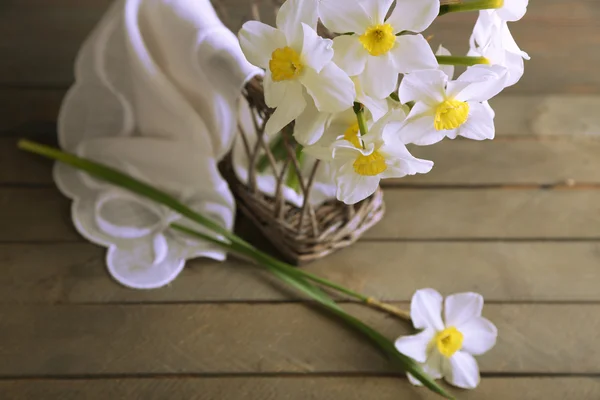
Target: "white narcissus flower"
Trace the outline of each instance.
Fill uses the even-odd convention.
[[[530,58],[528,54],[520,49],[511,34],[508,27],[507,23],[500,18],[497,14],[485,10],[480,12],[479,16],[470,39],[470,45],[469,56],[481,56],[488,59],[492,65],[500,65],[508,69],[506,86],[511,86],[517,83],[524,73],[524,59],[529,60]]]
[[[303,113],[306,107],[305,92],[309,95],[320,112],[333,113],[342,111],[352,106],[355,93],[354,85],[346,73],[332,62],[333,55],[332,40],[320,38],[316,32],[318,4],[317,0],[288,0],[282,6],[277,16],[277,29],[257,21],[250,21],[244,24],[239,34],[240,44],[245,55],[251,63],[265,69],[264,90],[266,104],[276,110],[267,123],[265,128],[267,134],[275,134]]]
[[[347,204],[354,204],[366,198],[375,192],[381,179],[402,177],[419,173],[427,173],[433,168],[433,162],[416,158],[411,155],[404,144],[396,133],[397,129],[396,125],[401,124],[407,116],[402,108],[391,111],[373,125],[366,135],[360,136],[358,124],[354,125],[346,130],[332,145],[333,149],[333,167],[337,189],[337,199]]]
[[[449,383],[455,386],[466,389],[472,389],[478,386],[480,379],[478,364],[473,356],[484,354],[495,345],[497,337],[497,329],[494,324],[481,316],[484,301],[482,296],[476,293],[462,293],[449,296],[444,300],[444,316],[442,320],[442,306],[443,298],[438,292],[432,289],[423,289],[417,291],[413,296],[411,303],[411,317],[414,327],[423,331],[416,335],[400,337],[395,343],[397,350],[401,353],[414,359],[421,364],[425,372],[435,379],[443,378]],[[417,386],[421,383],[409,374],[409,380]]]
[[[411,143],[419,145],[429,145],[439,142],[445,137],[453,139],[460,135],[464,137],[476,140],[493,139],[495,134],[494,119],[495,114],[487,102],[505,87],[506,75],[506,69],[500,66],[488,66],[478,65],[468,69],[457,80],[449,81],[447,75],[441,70],[427,70],[414,72],[404,77],[399,89],[399,96],[402,101],[415,103],[399,133],[405,143]]]
[[[305,95],[307,105],[305,111],[295,120],[294,131],[294,137],[296,141],[304,146],[312,146],[321,141],[321,138],[326,130],[326,127],[334,121],[340,114],[347,115],[351,114],[351,118],[356,122],[356,118],[351,107],[346,110],[338,113],[328,113],[320,112],[310,97]],[[355,85],[355,95],[356,101],[364,105],[376,121],[388,112],[389,108],[387,99],[376,99],[369,96],[365,93],[357,77],[350,77]],[[328,142],[332,142],[340,134],[338,133]]]
[[[343,34],[334,39],[334,61],[351,76],[359,75],[364,91],[371,96],[381,99],[389,96],[396,88],[399,74],[422,69],[437,68],[437,62],[429,45],[421,34],[398,34],[402,32],[421,32],[427,28],[439,14],[440,0],[397,0],[396,5],[388,19],[385,18],[394,0],[320,0],[319,14],[325,26],[332,31]]]

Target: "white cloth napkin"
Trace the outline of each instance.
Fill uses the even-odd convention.
[[[245,82],[260,71],[245,61],[235,37],[218,19],[208,0],[120,0],[112,6],[82,48],[76,64],[76,82],[64,100],[59,117],[59,142],[64,149],[119,168],[172,194],[200,213],[231,230],[234,218],[234,201],[227,185],[217,170],[216,163],[230,148],[236,132],[236,101]],[[185,237],[168,228],[169,224],[177,221],[188,224],[166,208],[94,179],[58,163],[55,169],[55,179],[62,192],[73,200],[72,219],[79,232],[89,240],[108,248],[106,260],[109,272],[119,282],[129,287],[142,289],[155,288],[168,284],[181,272],[187,259],[203,256],[221,260],[226,255],[214,246]]]

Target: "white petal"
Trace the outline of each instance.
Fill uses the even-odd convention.
[[[508,70],[508,76],[504,86],[508,87],[513,86],[520,80],[524,73],[524,61],[521,55],[509,52],[506,52],[504,65]]]
[[[444,325],[442,321],[442,304],[443,298],[440,293],[432,289],[427,288],[425,289],[417,290],[413,296],[411,302],[411,317],[413,325],[416,329],[424,329],[431,328],[440,331],[444,329]]]
[[[294,131],[294,137],[302,146],[307,146],[315,144],[323,135],[326,123],[331,114],[319,112],[315,106],[313,100],[309,98],[306,101],[307,105],[303,113],[295,120]]]
[[[289,82],[286,86],[285,96],[282,102],[278,106],[275,111],[270,117],[265,127],[265,131],[268,135],[272,135],[278,133],[286,126],[300,115],[304,110],[306,106],[306,102],[303,95],[303,86],[298,82]]]
[[[433,380],[440,379],[443,377],[442,369],[443,357],[438,351],[430,351],[430,353],[425,364],[420,364],[424,372],[430,376]],[[411,375],[407,373],[410,383],[416,386],[422,386],[422,383],[415,378]]]
[[[434,128],[434,110],[425,103],[419,102],[414,105],[405,122],[398,132],[398,136],[402,142],[407,144],[410,143],[422,146],[434,144],[444,139],[448,131],[439,131]]]
[[[501,9],[497,10],[498,15],[505,21],[517,21],[521,19],[526,13],[528,4],[528,0],[504,0],[504,5]]]
[[[414,71],[432,69],[436,69],[439,65],[429,44],[425,38],[420,35],[402,35],[397,38],[395,46],[391,51],[392,58],[396,71],[402,73],[409,73]]]
[[[434,329],[427,329],[415,335],[399,337],[395,342],[395,346],[398,351],[403,354],[414,359],[415,360],[420,363],[425,363],[427,359],[428,345],[433,339],[436,333]]]
[[[386,16],[389,11],[392,4],[394,0],[362,0],[361,4],[371,18],[371,24],[379,24],[384,22]]]
[[[473,389],[477,387],[480,381],[479,369],[476,361],[473,356],[465,352],[459,351],[449,358],[444,360],[443,365],[443,369],[444,379],[449,383],[457,387],[465,389]]]
[[[272,108],[275,108],[284,101],[288,85],[294,83],[287,81],[275,82],[272,80],[272,76],[271,71],[267,70],[263,79],[263,85],[265,101],[266,105]]]
[[[490,140],[494,138],[495,134],[494,117],[494,113],[493,111],[487,102],[481,103],[475,103],[469,102],[469,115],[466,122],[461,126],[457,130],[458,135],[475,140]]]
[[[374,193],[379,186],[380,178],[376,176],[364,176],[358,175],[354,170],[353,163],[352,161],[343,165],[336,174],[337,195],[336,195],[337,199],[347,204],[355,204],[365,199]]]
[[[333,61],[350,76],[355,76],[360,74],[364,71],[369,54],[359,41],[357,36],[347,35],[335,37],[333,48],[335,52]]]
[[[362,4],[361,0],[321,0],[319,4],[319,15],[325,27],[334,32],[339,33],[348,33],[353,32],[361,35],[371,24],[371,18]]]
[[[421,32],[430,26],[439,13],[440,7],[440,0],[397,0],[396,6],[390,17],[386,22],[391,24],[395,28],[395,32],[407,31],[416,32]]]
[[[240,45],[245,56],[249,62],[262,68],[268,69],[269,62],[275,49],[287,46],[284,34],[280,31],[263,23],[256,21],[249,21],[243,25],[239,33]]]
[[[400,178],[409,175],[414,175],[418,173],[424,174],[430,172],[433,167],[434,163],[429,160],[420,159],[413,156],[409,153],[405,146],[398,143],[392,150],[389,145],[385,150],[386,156],[389,159],[387,163],[388,167],[386,171],[381,174],[382,179],[395,178]]]
[[[449,84],[448,91],[448,95],[462,101],[476,101],[481,102],[486,101],[495,96],[505,88],[508,75],[508,70],[500,65],[476,65],[469,68],[456,80],[463,84],[470,83],[459,91],[452,89]]]
[[[480,317],[470,318],[466,323],[461,324],[456,327],[463,335],[463,343],[462,350],[473,355],[481,355],[493,348],[496,343],[498,333],[495,325],[487,319]]]
[[[453,78],[455,69],[454,65],[444,65],[440,64],[438,68],[442,71],[451,79]],[[450,56],[451,54],[449,50],[445,48],[441,45],[439,45],[436,55],[446,56]]]
[[[281,6],[276,19],[277,28],[281,30],[285,35],[288,45],[298,51],[302,48],[303,36],[302,22],[306,24],[314,30],[316,30],[318,18],[318,0],[287,0]]]
[[[302,82],[313,99],[318,110],[322,112],[333,113],[344,111],[352,106],[355,98],[355,89],[354,84],[345,72],[333,63],[329,63],[318,73],[311,69],[307,70],[301,79]]]
[[[481,316],[484,300],[480,294],[470,292],[451,295],[446,298],[444,304],[444,318],[446,326],[452,326],[456,327],[469,321],[470,319]]]
[[[426,70],[422,71],[416,71],[405,76],[401,82],[399,90],[399,97],[401,102],[405,103],[410,101],[421,102],[434,106],[436,106],[444,101],[445,95],[445,88],[448,78],[446,74],[439,70]]]
[[[366,94],[377,99],[383,99],[389,97],[390,94],[396,90],[397,86],[399,73],[394,66],[390,53],[376,57],[374,56],[368,56],[365,70],[360,77],[363,89]]]
[[[324,66],[332,60],[334,53],[332,40],[323,38],[318,36],[317,32],[306,24],[302,23],[303,35],[303,41],[302,56],[306,65],[318,72],[320,72]]]

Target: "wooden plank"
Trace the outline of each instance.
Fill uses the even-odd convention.
[[[450,239],[596,239],[600,238],[600,190],[585,189],[577,190],[564,190],[442,189],[387,189],[385,197],[387,206],[386,217],[364,236],[369,239],[437,240]],[[70,222],[70,201],[52,188],[1,188],[0,193],[0,220],[4,228],[0,231],[0,241],[54,241],[82,241]]]
[[[383,186],[422,185],[445,186],[459,185],[539,185],[546,186],[570,184],[588,185],[600,183],[600,140],[556,140],[532,141],[526,140],[506,141],[499,140],[482,142],[465,140],[446,141],[433,146],[419,147],[413,146],[410,151],[417,157],[435,161],[434,169],[428,174],[383,181]],[[0,184],[33,184],[52,185],[51,162],[18,150],[16,146],[17,138],[0,138]],[[34,139],[42,137],[42,140],[51,138],[38,135]]]
[[[0,381],[0,388],[5,400],[60,400],[67,399],[90,400],[120,399],[137,400],[215,400],[277,400],[281,399],[292,400],[358,400],[371,399],[374,395],[379,400],[395,400],[404,398],[409,399],[436,400],[440,398],[424,389],[410,386],[405,379],[393,377],[218,377],[216,378],[181,378],[65,380],[18,380]],[[496,400],[513,399],[537,399],[552,400],[600,398],[600,380],[596,378],[484,378],[478,388],[472,391],[459,391],[460,398],[465,400],[478,399]]]
[[[385,358],[361,337],[325,314],[304,305],[205,304],[201,305],[62,306],[0,306],[0,344],[0,376],[76,376],[130,374],[226,374],[249,373],[375,373],[390,372],[391,368]],[[485,306],[484,315],[496,324],[500,332],[497,347],[478,359],[483,373],[572,374],[598,374],[600,370],[597,360],[600,355],[596,334],[600,328],[600,305],[580,304],[570,305],[493,304]],[[348,311],[391,338],[411,332],[406,323],[356,305],[348,305]]]
[[[0,66],[0,85],[43,85],[48,86],[67,85],[73,80],[72,67],[78,48],[110,4],[110,0],[94,0],[83,2],[76,2],[72,0],[57,0],[50,3],[40,0],[12,1],[4,6],[0,18],[3,33],[0,37],[0,50],[3,54],[3,62]],[[519,85],[508,90],[512,93],[600,93],[600,77],[594,73],[593,65],[599,65],[600,53],[588,50],[598,47],[600,38],[597,34],[599,12],[596,1],[581,1],[574,5],[560,0],[539,0],[531,2],[528,15],[519,23],[511,25],[511,29],[522,48],[530,53],[532,59],[527,66],[527,74]],[[432,43],[436,46],[441,39],[453,52],[465,52],[476,13],[441,17],[427,33],[435,35]],[[232,29],[237,30],[241,23],[251,17],[249,1],[226,0],[218,8],[227,11]],[[268,6],[264,6],[260,9],[268,22],[273,19]]]
[[[560,136],[564,137],[583,136],[594,138],[600,138],[600,115],[594,111],[600,108],[600,95],[563,95],[559,96],[545,95],[513,95],[504,93],[490,101],[496,113],[496,136],[530,136],[551,137]],[[56,134],[56,120],[61,102],[65,94],[65,89],[46,90],[24,89],[0,89],[0,136],[31,136],[53,138]]]
[[[382,243],[360,242],[322,260],[306,265],[303,269],[374,297],[390,301],[409,301],[415,290],[424,287],[434,287],[444,293],[463,291],[477,291],[489,301],[518,301],[535,302],[558,301],[579,302],[600,301],[597,283],[600,279],[600,243],[546,243],[528,242],[506,243]],[[290,297],[281,284],[266,273],[232,257],[225,263],[203,260],[190,261],[181,276],[166,288],[150,291],[136,291],[125,288],[112,281],[106,271],[104,260],[105,250],[92,244],[0,244],[0,264],[3,272],[0,276],[0,304],[45,304],[174,302],[275,301],[288,301]],[[459,276],[460,281],[448,278]]]

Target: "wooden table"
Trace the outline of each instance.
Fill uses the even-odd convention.
[[[303,400],[308,399],[434,399],[425,389],[415,389],[363,340],[268,277],[241,262],[194,261],[170,287],[154,291],[131,291],[112,282],[104,269],[104,250],[83,240],[70,225],[69,203],[52,184],[49,163],[15,151],[16,138],[25,136],[55,142],[55,123],[60,101],[72,80],[72,65],[78,46],[109,5],[110,0],[1,0],[0,11],[0,399],[129,399]],[[310,266],[306,269],[383,299],[405,305],[417,288],[433,287],[445,294],[474,290],[486,296],[485,315],[497,324],[500,333],[497,347],[479,359],[484,379],[479,389],[469,392],[454,391],[462,399],[600,399],[600,211],[600,1],[532,0],[529,13],[521,23],[510,25],[517,40],[532,57],[521,83],[496,99],[498,137],[494,142],[452,141],[414,151],[437,162],[431,175],[391,182],[386,189],[387,217],[354,246]],[[474,15],[445,16],[433,30],[433,43],[442,39],[454,52],[464,51]],[[350,303],[346,307],[392,338],[409,331],[405,323]],[[226,0],[222,5],[228,10],[234,27],[251,14],[244,0]]]

